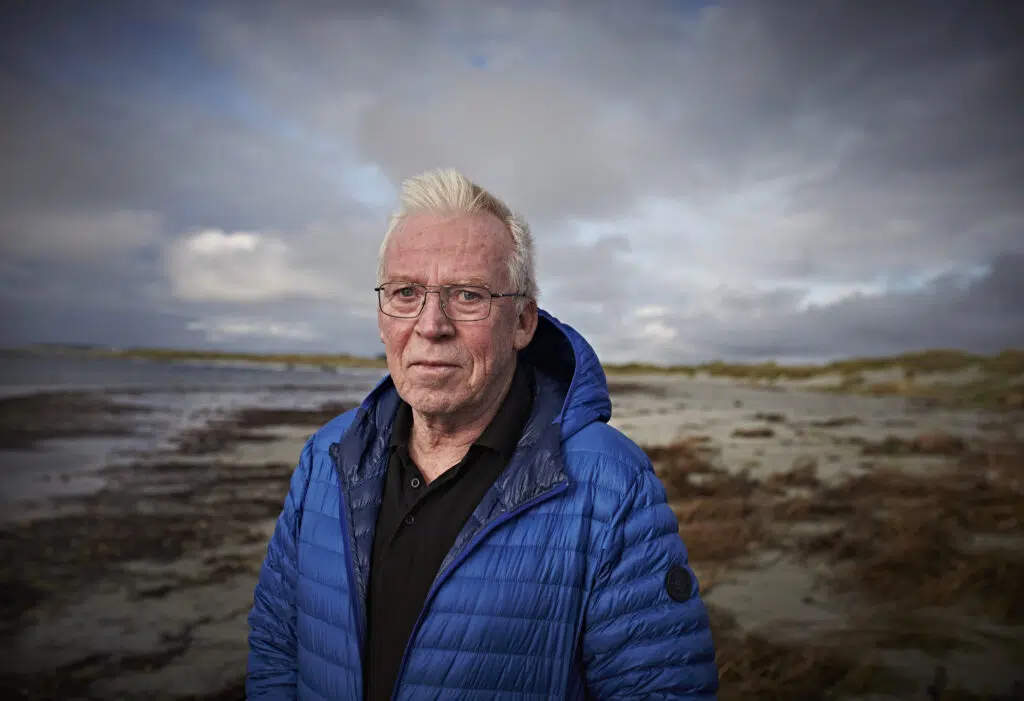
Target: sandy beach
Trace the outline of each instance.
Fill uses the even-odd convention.
[[[1020,412],[943,409],[898,397],[869,397],[820,392],[793,383],[763,390],[720,379],[654,375],[612,376],[613,424],[646,449],[667,489],[712,613],[721,670],[721,699],[917,698],[966,699],[1020,698],[1024,666],[1024,463]],[[0,634],[5,640],[0,696],[15,699],[242,699],[248,611],[256,576],[301,445],[317,427],[352,404],[358,393],[303,392],[304,402],[219,407],[167,434],[156,449],[128,451],[87,469],[54,456],[54,437],[65,443],[132,440],[153,424],[154,405],[122,393],[92,391],[36,393],[0,399],[0,432],[5,452],[40,466],[26,494],[6,500],[0,542],[4,596]],[[277,389],[281,400],[294,398],[295,390]]]

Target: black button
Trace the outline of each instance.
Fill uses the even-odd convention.
[[[694,580],[688,569],[681,566],[677,565],[670,568],[666,576],[665,583],[666,591],[671,598],[679,602],[684,602],[690,599],[692,595]]]
[[[410,482],[411,487],[415,489],[419,487],[421,483],[421,480],[417,477],[413,477]]]
[[[404,522],[408,525],[412,525],[415,521],[415,519],[413,515],[408,515],[404,520]]]

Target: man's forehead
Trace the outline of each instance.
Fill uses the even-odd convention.
[[[420,241],[427,237],[444,241],[448,240],[455,242],[468,238],[475,242],[502,243],[510,238],[503,222],[490,213],[452,214],[418,213],[404,218],[392,235],[393,240],[405,242]]]
[[[419,214],[405,220],[393,233],[384,258],[388,278],[399,278],[417,281],[424,277],[439,274],[449,283],[504,284],[501,279],[507,252],[511,250],[511,238],[501,221],[495,217],[493,230],[484,217],[477,215],[447,215]]]

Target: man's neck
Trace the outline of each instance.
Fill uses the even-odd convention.
[[[471,446],[487,428],[498,412],[508,393],[512,384],[515,366],[489,402],[482,406],[474,407],[472,411],[460,416],[449,416],[443,417],[422,415],[414,410],[409,443],[410,455],[428,483],[432,481],[459,462],[466,454]]]

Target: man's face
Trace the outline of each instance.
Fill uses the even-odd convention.
[[[401,319],[388,316],[378,310],[378,320],[389,369],[399,394],[412,408],[423,415],[440,417],[473,416],[495,401],[516,360],[516,353],[530,343],[537,324],[537,305],[531,301],[520,315],[516,312],[516,298],[493,298],[489,317],[478,321],[450,321],[441,309],[439,294],[428,294],[426,304],[419,318]],[[400,281],[436,286],[460,283],[483,285],[495,292],[519,292],[508,288],[507,262],[513,249],[511,236],[499,218],[489,214],[459,215],[416,214],[406,218],[392,236],[384,256],[385,282]]]

